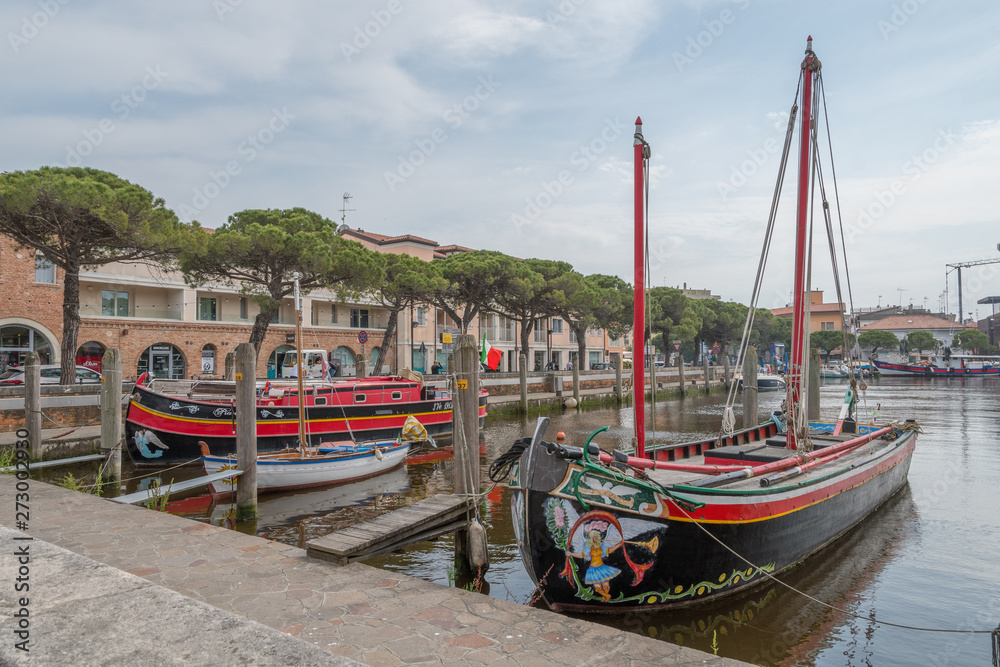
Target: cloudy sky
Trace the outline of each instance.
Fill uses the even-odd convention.
[[[8,0],[0,8],[5,93],[0,101],[0,158],[3,171],[80,164],[114,172],[153,191],[184,219],[215,228],[238,209],[304,206],[339,221],[344,192],[352,194],[346,224],[386,234],[410,233],[449,243],[568,261],[583,273],[615,273],[631,279],[632,130],[638,114],[651,147],[650,238],[653,283],[710,289],[728,299],[747,302],[768,214],[787,114],[793,102],[806,36],[812,34],[823,71],[855,305],[942,304],[947,263],[1000,258],[997,193],[1000,164],[1000,4],[986,0],[797,0],[535,0],[380,0],[369,2],[218,0],[148,2],[61,0]],[[792,195],[784,197],[761,306],[781,306],[789,298]],[[1000,294],[1000,264],[962,272],[966,313],[984,296]],[[834,297],[824,237],[817,237],[815,286]],[[952,273],[950,303],[956,311],[957,287]]]

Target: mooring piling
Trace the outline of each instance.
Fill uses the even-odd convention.
[[[742,372],[742,378],[743,388],[742,392],[743,400],[743,428],[750,428],[758,425],[758,393],[757,380],[758,358],[755,346],[750,346],[745,356]]]
[[[706,394],[710,393],[710,381],[709,372],[708,355],[704,352],[702,353],[703,371],[703,378],[705,389]]]
[[[120,351],[116,348],[107,348],[102,359],[102,381],[100,399],[101,451],[108,456],[107,474],[109,485],[115,496],[120,492],[122,439],[122,359]]]
[[[818,420],[820,417],[820,361],[818,349],[811,349],[809,359],[809,372],[807,398],[807,420]]]
[[[236,506],[236,521],[256,519],[258,515],[257,502],[256,458],[257,454],[257,428],[255,395],[256,391],[256,350],[251,343],[241,343],[236,347],[234,370],[235,368],[236,397],[234,406],[236,429],[237,463],[239,469],[244,471],[237,483]]]
[[[520,395],[520,408],[522,413],[527,413],[527,356],[521,353],[518,358],[519,381]]]
[[[40,372],[39,355],[35,352],[27,352],[25,359],[25,373],[24,377],[25,395],[25,427],[28,431],[29,455],[32,461],[41,461],[42,453]]]
[[[455,495],[474,498],[480,491],[479,417],[479,358],[477,342],[474,336],[464,334],[458,336],[454,352],[454,367],[455,385],[453,395],[452,429],[455,466]],[[488,566],[485,547],[486,536],[477,518],[471,518],[465,529],[456,531],[455,546],[455,559],[456,571],[463,574],[485,571]]]
[[[678,352],[677,360],[679,376],[679,386],[680,394],[682,397],[686,395],[685,370],[683,354]]]

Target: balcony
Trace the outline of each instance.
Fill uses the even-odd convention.
[[[131,309],[127,314],[123,312],[118,314],[104,314],[100,308],[96,308],[88,304],[80,304],[80,318],[126,319],[166,319],[179,321],[183,319],[183,313],[179,307],[154,307],[156,306],[145,307],[137,306]]]

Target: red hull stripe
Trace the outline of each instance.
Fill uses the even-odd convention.
[[[740,524],[768,520],[791,513],[822,502],[861,485],[896,466],[910,457],[915,447],[916,437],[912,436],[910,441],[889,457],[872,466],[867,466],[833,483],[824,485],[822,481],[797,489],[804,492],[797,494],[793,491],[776,500],[759,502],[753,495],[739,496],[743,502],[721,503],[719,496],[699,495],[692,489],[678,488],[679,495],[706,503],[705,508],[687,513],[700,523]],[[669,503],[669,520],[692,521],[673,504]],[[762,488],[762,493],[768,492]]]

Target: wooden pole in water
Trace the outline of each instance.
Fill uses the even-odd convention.
[[[572,374],[573,382],[573,396],[579,405],[580,395],[580,387],[579,364],[579,359],[577,363],[573,364]]]
[[[258,515],[257,506],[257,481],[256,477],[257,437],[256,403],[255,396],[256,351],[251,343],[242,343],[237,346],[235,356],[235,371],[236,393],[235,409],[237,457],[238,469],[243,470],[243,474],[237,479],[236,520],[240,521],[256,519]]]
[[[235,377],[235,354],[232,352],[228,352],[225,357],[225,362],[224,379],[227,381],[233,381]],[[279,371],[280,369],[280,361],[279,363]]]
[[[724,384],[728,389],[730,382],[730,368],[728,350],[728,345],[726,350],[723,355],[724,382]]]
[[[38,461],[42,460],[41,412],[40,389],[40,371],[39,358],[37,352],[27,352],[25,359],[25,373],[24,377],[25,395],[25,427],[28,431],[29,453],[31,461]]]
[[[122,413],[122,360],[120,351],[115,348],[108,348],[102,358],[102,378],[100,401],[101,451],[107,452],[108,460],[107,472],[110,488],[116,497],[120,491],[121,469]]]
[[[526,355],[522,353],[519,356],[518,362],[520,397],[520,409],[521,413],[527,413],[527,359]]]
[[[709,372],[708,355],[703,352],[702,354],[703,366],[703,379],[705,387],[706,394],[710,392],[710,383]]]
[[[454,485],[456,494],[470,496],[479,492],[480,487],[479,424],[478,392],[479,384],[479,358],[477,341],[473,335],[462,334],[457,337],[454,354],[455,389],[453,399],[453,445],[455,464],[455,476]],[[470,561],[469,529],[456,531],[455,548],[455,562],[457,571],[470,572],[475,569]]]
[[[677,360],[679,372],[679,383],[680,395],[683,396],[686,394],[685,377],[685,373],[684,358],[682,353],[678,353]]]
[[[742,376],[743,386],[743,428],[750,428],[758,425],[758,393],[757,380],[758,358],[755,346],[750,346],[747,351],[744,360]]]
[[[624,399],[623,392],[623,381],[622,372],[621,353],[613,353],[612,358],[615,368],[615,388],[616,400],[620,405]]]
[[[807,420],[818,420],[820,417],[820,361],[818,349],[812,349],[810,352],[809,365],[809,373],[807,395]]]

